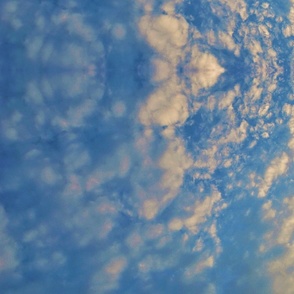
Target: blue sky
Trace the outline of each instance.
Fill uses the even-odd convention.
[[[48,293],[244,293],[292,293],[294,252],[293,241],[293,186],[294,114],[291,64],[294,28],[294,3],[284,1],[280,3],[234,0],[184,1],[180,0],[92,1],[35,1],[3,0],[0,4],[0,36],[1,102],[0,113],[0,288],[3,294]]]

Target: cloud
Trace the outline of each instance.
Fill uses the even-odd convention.
[[[96,293],[98,292],[103,293],[107,293],[116,289],[119,287],[119,279],[121,275],[125,269],[127,265],[127,259],[123,256],[116,256],[118,257],[113,257],[109,262],[105,264],[103,268],[93,275],[91,282],[90,281],[89,293]]]
[[[289,118],[288,125],[291,136],[289,141],[288,143],[288,147],[292,150],[294,150],[294,108],[291,104],[285,103],[283,107],[283,111]]]
[[[147,126],[153,125],[168,126],[178,124],[183,124],[188,116],[188,109],[187,100],[185,96],[180,94],[180,90],[177,86],[177,81],[167,83],[150,96],[146,104],[141,108],[139,116],[141,123]]]
[[[174,7],[177,1],[167,2],[162,8],[168,13],[165,15],[153,15],[150,11],[140,19],[138,26],[142,35],[147,41],[156,51],[153,61],[154,75],[153,80],[158,83],[155,91],[148,97],[146,102],[142,104],[139,113],[139,119],[141,124],[149,129],[153,129],[159,126],[166,127],[161,131],[161,135],[166,139],[166,149],[163,153],[158,162],[158,167],[162,170],[163,174],[158,184],[162,195],[158,196],[150,195],[149,197],[146,192],[146,199],[143,203],[139,213],[147,219],[153,219],[166,204],[175,198],[183,182],[184,173],[192,166],[192,161],[184,146],[183,142],[176,136],[174,128],[183,125],[189,116],[188,103],[185,93],[189,93],[193,92],[194,96],[202,88],[207,88],[215,84],[219,76],[225,71],[218,63],[217,59],[212,55],[206,52],[201,52],[195,44],[187,43],[189,30],[193,31],[183,17],[175,13]],[[184,66],[185,76],[190,78],[192,85],[191,89],[187,88],[181,76],[177,75],[177,67],[182,59],[183,51],[189,58],[188,64]],[[147,142],[152,143],[148,134]]]
[[[246,120],[242,121],[239,127],[235,129],[231,129],[229,134],[224,138],[221,140],[220,141],[221,144],[229,143],[231,142],[236,143],[240,143],[246,139],[247,135],[247,129],[249,124],[245,121]]]
[[[263,220],[267,220],[274,219],[276,215],[276,210],[272,208],[272,202],[271,200],[266,202],[265,202],[262,207],[263,211]]]
[[[35,30],[25,44],[28,57],[47,66],[63,65],[67,72],[54,78],[48,76],[32,79],[26,88],[25,98],[28,105],[36,111],[34,122],[43,133],[48,123],[48,128],[65,132],[58,139],[32,146],[26,142],[32,149],[26,152],[30,173],[30,181],[40,188],[31,193],[37,195],[51,217],[48,225],[43,225],[41,219],[30,218],[31,228],[23,234],[22,244],[35,252],[36,259],[32,266],[35,270],[49,272],[67,264],[73,257],[79,267],[87,270],[81,279],[86,282],[90,281],[90,293],[117,291],[125,271],[136,268],[139,278],[147,282],[148,273],[184,266],[184,274],[170,279],[183,279],[192,283],[202,274],[217,266],[217,259],[222,250],[218,216],[228,205],[218,190],[211,183],[219,182],[219,170],[230,182],[227,187],[221,188],[231,193],[232,189],[244,190],[245,182],[236,175],[248,171],[238,161],[243,155],[236,145],[244,142],[248,134],[254,136],[256,131],[248,123],[247,117],[257,118],[257,129],[262,130],[262,137],[269,138],[273,127],[263,122],[271,116],[271,94],[276,85],[276,74],[268,75],[271,69],[280,70],[276,65],[277,55],[273,48],[266,24],[252,25],[251,18],[239,26],[239,18],[246,20],[249,12],[244,1],[223,0],[207,2],[213,11],[224,19],[225,24],[221,30],[202,35],[180,15],[175,5],[182,1],[163,1],[161,12],[157,12],[158,2],[138,0],[144,7],[145,14],[138,23],[142,37],[153,48],[152,67],[152,84],[154,91],[141,103],[135,126],[128,124],[125,141],[121,144],[116,140],[124,131],[124,121],[134,123],[128,110],[129,98],[122,94],[118,99],[108,91],[109,103],[104,109],[98,102],[104,91],[103,69],[104,49],[98,38],[99,34],[83,14],[76,13],[77,2],[65,1],[67,9],[57,10],[48,18],[39,14],[25,13],[34,16]],[[208,50],[208,45],[214,46],[215,50],[226,48],[237,56],[240,50],[250,50],[254,63],[253,80],[249,91],[238,86],[226,92],[212,94],[205,102],[205,97],[198,95],[203,88],[206,94],[225,71],[217,58]],[[213,125],[210,133],[202,133],[201,141],[191,155],[187,138],[182,138],[182,130],[188,118],[202,109],[209,109],[212,118],[220,118],[218,125]],[[6,228],[0,226],[4,264],[4,272],[18,268],[18,250]],[[266,193],[277,178],[286,173],[290,159],[283,159],[284,153],[277,161],[270,164],[259,187],[260,193]],[[20,115],[12,115],[2,126],[10,140],[22,139],[20,126],[27,118],[23,110]],[[107,21],[103,25],[108,26],[111,37],[122,46],[124,41],[129,42],[129,33],[119,20]],[[18,19],[16,11],[20,12],[21,2],[9,1],[1,15],[16,28],[24,19]],[[293,252],[290,246],[292,220],[288,218],[276,240],[290,251],[287,257],[291,261]],[[70,36],[60,44],[60,52],[56,52],[54,40],[40,38],[48,28]],[[99,137],[95,129],[87,139],[79,135],[90,119],[103,131],[115,129],[113,133]],[[53,116],[44,110],[43,102],[55,104],[54,97],[67,97],[64,109],[58,108]],[[264,220],[275,222],[275,217],[280,216],[270,200],[263,204]],[[283,277],[290,271],[288,260],[272,264],[271,272],[277,275],[278,268],[282,268]],[[69,238],[64,248],[57,236],[57,244],[49,225],[58,227],[62,234],[62,240]],[[104,153],[96,148],[104,144],[104,139],[114,136],[115,140]],[[211,187],[211,193],[195,190],[200,181],[204,188]],[[244,38],[244,48],[235,43],[235,37]],[[96,119],[97,107],[107,119]],[[209,293],[217,293],[216,287],[211,285],[205,290]],[[192,188],[184,180],[186,175],[191,176]],[[113,240],[114,236],[122,238],[123,245]],[[117,121],[122,122],[120,132],[117,132]],[[109,44],[109,56],[116,50]],[[260,54],[267,54],[268,59],[264,61]],[[82,253],[72,257],[71,252]],[[90,255],[89,262],[83,255]],[[169,208],[170,215],[163,214]],[[54,212],[49,211],[54,203]],[[51,191],[55,192],[49,201]],[[287,271],[281,264],[287,264]],[[86,268],[90,261],[92,267]],[[178,74],[180,68],[184,74]],[[189,259],[188,265],[183,261]],[[261,18],[265,13],[256,16]],[[51,157],[42,161],[45,156]]]
[[[208,269],[211,269],[214,265],[215,261],[213,256],[209,256],[207,257],[203,256],[202,259],[187,267],[185,270],[183,277],[183,281],[187,283],[193,283],[191,282],[195,281],[195,277],[200,274],[204,271]]]
[[[188,24],[183,17],[179,16],[176,17],[172,15],[162,15],[156,16],[146,15],[141,18],[139,24],[139,28],[141,32],[151,46],[157,50],[159,54],[168,59],[174,66],[178,61],[181,56],[181,48],[187,43],[188,37]]]
[[[240,90],[240,85],[236,85],[233,90],[230,90],[219,97],[218,102],[218,108],[220,109],[224,109],[228,108],[233,105],[232,104],[235,98],[241,95]]]
[[[167,147],[159,159],[155,164],[155,168],[162,170],[162,175],[155,182],[156,192],[154,193],[152,188],[146,191],[141,191],[144,200],[140,209],[140,215],[145,218],[149,220],[155,218],[158,213],[169,203],[177,196],[180,188],[183,182],[184,174],[187,169],[192,165],[192,161],[183,144],[183,141],[179,138],[172,138],[167,140]]]
[[[191,88],[192,91],[191,94],[196,95],[201,88],[208,88],[214,85],[217,81],[220,75],[226,71],[219,65],[216,57],[209,53],[205,52],[201,52],[196,45],[194,45],[188,49],[191,53],[191,58],[189,63],[185,69],[185,73],[190,80],[192,85]]]
[[[49,185],[53,185],[61,178],[60,175],[57,174],[52,167],[48,166],[44,168],[41,173],[41,177],[44,182]]]
[[[270,202],[265,203],[263,207],[264,211],[264,219],[271,222],[273,228],[266,234],[264,239],[265,243],[262,247],[263,252],[268,250],[277,246],[282,246],[283,251],[280,255],[269,260],[267,268],[269,274],[273,282],[273,293],[285,293],[289,294],[293,292],[293,286],[294,280],[293,276],[294,250],[294,246],[292,241],[294,232],[294,216],[293,212],[294,206],[294,197],[292,196],[284,199],[282,205],[279,210],[275,211],[272,207],[272,203]],[[280,218],[275,217],[276,211],[277,212]]]
[[[179,188],[183,181],[183,176],[185,171],[192,165],[192,161],[190,157],[186,152],[185,147],[182,140],[178,138],[173,139],[175,140],[170,140],[166,150],[162,156],[159,161],[159,165],[164,171],[163,177],[161,181],[161,185],[163,189],[170,189],[171,191],[175,190],[175,191]]]
[[[289,37],[293,35],[294,33],[294,1],[292,0],[290,2],[290,7],[289,11],[288,18],[290,22],[290,24],[284,27],[284,28],[283,32],[285,37]]]
[[[239,14],[244,22],[248,17],[247,6],[245,1],[243,0],[235,0],[237,1],[231,0],[218,0],[219,3],[223,5],[228,7],[233,15],[235,14]],[[209,0],[210,2],[213,0]]]
[[[144,201],[141,213],[147,220],[150,220],[154,218],[157,214],[159,210],[159,202],[155,199],[148,199]]]
[[[114,259],[107,264],[105,268],[105,272],[109,275],[113,276],[114,277],[118,276],[123,270],[126,266],[126,259],[123,257],[119,257],[115,259]]]
[[[162,256],[158,254],[149,254],[149,255],[142,257],[144,258],[140,261],[138,265],[138,269],[142,276],[148,276],[149,273],[162,271],[167,270],[172,267],[176,265],[177,259],[175,256]]]
[[[178,218],[174,218],[169,222],[168,226],[169,230],[174,231],[180,231],[178,230],[182,229],[183,225],[183,223],[182,219]]]
[[[273,289],[274,293],[278,294],[280,293],[291,294],[293,293],[293,286],[294,282],[292,266],[293,266],[294,256],[294,248],[289,248],[286,255],[278,260],[275,260],[277,261],[271,263],[269,267],[269,272],[273,274]]]
[[[287,171],[290,160],[288,155],[284,152],[282,155],[274,159],[267,168],[264,175],[264,178],[259,188],[258,197],[265,197],[273,183],[278,177],[282,175]]]
[[[200,226],[203,223],[207,221],[209,217],[211,217],[214,211],[219,205],[221,201],[221,194],[216,190],[214,191],[213,191],[211,196],[208,196],[202,200],[196,200],[194,207],[190,207],[189,210],[193,213],[187,218],[183,219],[183,223],[186,228],[194,234],[196,234],[199,232]]]

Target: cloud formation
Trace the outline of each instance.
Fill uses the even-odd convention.
[[[1,110],[1,147],[0,272],[6,277],[14,277],[15,293],[54,292],[58,291],[94,293],[125,292],[158,292],[158,283],[164,283],[167,291],[179,284],[182,292],[189,293],[199,285],[200,293],[216,293],[233,286],[236,293],[249,290],[243,285],[254,287],[254,281],[246,271],[251,260],[265,261],[255,253],[261,234],[259,224],[263,221],[270,225],[259,251],[263,254],[274,248],[284,248],[285,252],[268,262],[268,279],[273,278],[274,289],[282,289],[286,294],[292,282],[292,198],[284,195],[283,189],[276,189],[277,184],[291,187],[291,181],[282,182],[292,170],[293,130],[293,107],[290,100],[279,113],[283,103],[278,81],[282,71],[279,51],[272,31],[279,32],[281,18],[269,3],[254,6],[244,1],[219,0],[199,2],[139,0],[128,4],[118,1],[99,3],[81,3],[77,1],[62,1],[59,8],[48,2],[26,4],[21,0],[1,2],[2,36],[13,52],[7,63],[11,69],[15,64],[21,69],[30,65],[33,70],[23,79],[13,75],[13,87],[8,88]],[[197,12],[206,7],[216,17],[203,20]],[[284,36],[292,37],[292,23],[283,27]],[[247,219],[254,220],[254,229],[248,225]],[[261,209],[262,219],[254,219]],[[31,276],[36,277],[32,285],[29,281]],[[14,48],[24,48],[21,53]],[[11,283],[3,280],[0,285]],[[7,84],[0,80],[6,90]]]

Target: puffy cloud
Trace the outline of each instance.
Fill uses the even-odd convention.
[[[294,216],[293,212],[294,206],[294,197],[292,196],[284,199],[282,207],[277,212],[272,207],[272,203],[270,202],[265,203],[263,207],[264,211],[264,219],[273,223],[272,228],[267,235],[266,233],[264,240],[266,244],[261,247],[262,251],[268,250],[276,246],[282,246],[284,252],[278,256],[273,258],[268,261],[268,272],[272,279],[273,283],[273,289],[274,293],[285,293],[289,294],[292,293],[293,285],[294,281],[293,274],[294,252],[293,238],[294,228]],[[279,218],[273,218],[276,212],[279,214]]]
[[[161,185],[163,189],[170,189],[172,194],[180,187],[183,181],[183,176],[185,171],[191,166],[192,162],[190,156],[186,152],[183,142],[179,139],[175,139],[170,141],[166,150],[162,156],[159,161],[159,165],[164,171],[163,177],[161,181]]]
[[[192,161],[184,146],[183,142],[175,134],[174,127],[183,125],[189,115],[188,106],[188,102],[185,93],[189,93],[192,91],[195,96],[200,88],[207,88],[215,84],[219,76],[225,71],[218,63],[217,59],[211,54],[200,51],[196,45],[192,44],[187,44],[188,38],[188,34],[190,29],[185,19],[181,16],[175,13],[173,8],[177,1],[170,1],[161,8],[167,12],[167,15],[152,15],[150,12],[143,16],[139,22],[139,27],[141,34],[145,37],[147,41],[157,52],[153,60],[154,76],[154,81],[158,82],[157,88],[148,98],[139,111],[139,120],[146,128],[151,129],[157,126],[166,127],[161,132],[167,141],[167,148],[158,161],[158,167],[162,169],[163,174],[158,184],[162,195],[155,197],[151,195],[149,196],[145,193],[147,199],[143,203],[140,210],[141,215],[148,219],[153,219],[162,208],[170,201],[175,198],[183,182],[184,172],[192,166]],[[185,84],[177,74],[177,68],[184,52],[190,59],[184,69],[186,76],[190,78],[192,85],[191,89],[188,89]],[[151,143],[148,135],[147,142]]]
[[[161,55],[165,57],[169,60],[175,65],[181,56],[181,48],[187,43],[188,37],[188,24],[183,17],[176,17],[172,15],[162,15],[156,16],[146,15],[141,18],[139,24],[139,28],[141,32],[147,40],[151,46],[157,50]]]
[[[229,8],[233,15],[237,14],[240,15],[243,21],[247,19],[248,17],[247,6],[245,1],[243,0],[235,0],[237,1],[231,0],[218,0],[219,3]],[[209,0],[210,2],[213,0]]]
[[[175,86],[177,82],[176,81],[167,83],[150,96],[146,104],[141,108],[139,116],[141,123],[147,126],[152,125],[168,126],[178,124],[184,123],[188,116],[188,110],[187,99],[184,95],[180,94],[179,88]]]
[[[138,265],[138,269],[141,275],[144,276],[148,276],[149,273],[154,272],[163,271],[168,269],[176,265],[177,260],[178,259],[173,256],[168,256],[164,257],[158,254],[150,254],[142,258]]]
[[[155,199],[148,199],[144,201],[141,213],[147,220],[150,220],[154,218],[157,214],[159,210],[159,204],[157,200]]]
[[[228,133],[227,137],[220,140],[220,143],[229,143],[231,142],[236,143],[240,143],[245,140],[247,136],[247,132],[248,124],[246,121],[242,121],[239,127],[235,129],[231,129],[229,135]]]
[[[173,138],[168,140],[166,149],[161,156],[156,164],[158,168],[162,170],[162,177],[161,175],[156,183],[155,181],[156,189],[156,193],[157,194],[153,195],[152,189],[146,191],[142,191],[142,195],[144,195],[145,200],[144,200],[140,209],[140,215],[147,219],[152,219],[172,200],[176,197],[183,182],[184,172],[192,165],[192,161],[189,155],[186,151],[182,141],[180,138]]]
[[[218,105],[219,109],[223,109],[227,108],[231,106],[235,98],[241,95],[240,90],[240,85],[236,85],[233,90],[231,90],[225,93],[219,97],[218,101]]]
[[[288,143],[288,147],[293,150],[294,150],[294,107],[291,105],[286,103],[283,107],[283,111],[289,118],[289,120],[288,125],[291,136],[289,141]]]
[[[183,279],[185,283],[193,282],[196,276],[204,271],[213,267],[215,262],[213,256],[204,257],[202,259],[187,267],[184,273]]]
[[[179,231],[183,226],[183,221],[179,218],[175,218],[173,219],[169,222],[168,227],[171,231]]]
[[[103,268],[93,275],[92,279],[90,284],[89,293],[97,293],[97,291],[104,293],[115,290],[119,287],[119,279],[122,273],[125,269],[127,265],[127,259],[123,256],[116,256],[118,257],[113,257],[109,262],[105,264]]]
[[[183,222],[184,226],[194,234],[198,233],[201,224],[205,222],[212,214],[217,208],[220,204],[221,198],[221,194],[216,190],[214,191],[213,191],[211,196],[208,196],[201,201],[202,200],[197,200],[195,203],[193,208],[191,207],[188,209],[193,213],[189,217],[184,219]]]
[[[214,85],[217,81],[219,77],[226,70],[219,65],[216,57],[209,53],[199,51],[198,47],[195,45],[188,49],[191,51],[191,59],[189,64],[185,67],[185,72],[190,79],[192,86],[191,85],[192,94],[196,95],[201,88],[208,88]]]
[[[294,256],[294,248],[292,247],[287,250],[287,254],[278,260],[275,261],[270,264],[269,268],[269,272],[273,274],[273,289],[274,293],[278,294],[282,292],[286,294],[290,294],[293,293],[293,286],[294,282],[293,271],[291,268],[293,266]]]
[[[266,196],[268,191],[272,185],[275,180],[280,176],[284,174],[287,171],[290,160],[288,155],[284,152],[282,155],[274,159],[267,168],[264,175],[264,178],[259,188],[259,189],[258,197],[264,197]]]
[[[263,218],[264,220],[268,220],[273,219],[276,215],[276,210],[272,208],[272,201],[270,200],[263,204],[262,208],[263,210]]]

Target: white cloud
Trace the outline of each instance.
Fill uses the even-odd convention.
[[[211,147],[210,148],[202,150],[201,154],[199,155],[197,160],[194,163],[194,167],[201,169],[203,169],[203,168],[209,172],[207,175],[209,177],[215,170],[218,165],[218,160],[217,162],[216,156],[218,148],[217,145],[215,145]],[[195,173],[195,178],[197,178],[198,174],[199,173]],[[202,177],[206,175],[206,173],[205,173],[201,175]]]
[[[159,165],[164,171],[163,177],[161,181],[161,185],[163,189],[170,189],[171,191],[176,190],[179,188],[183,181],[183,176],[185,171],[192,165],[192,161],[189,155],[186,151],[183,142],[179,139],[175,139],[170,141],[166,150],[162,156],[159,161]]]
[[[272,201],[270,200],[263,204],[262,208],[263,210],[263,220],[267,220],[274,219],[274,218],[276,215],[276,210],[272,208]]]
[[[164,15],[154,16],[146,15],[141,18],[139,24],[139,28],[144,37],[146,38],[150,45],[154,48],[161,54],[169,60],[174,64],[176,64],[178,59],[181,57],[181,48],[187,43],[188,37],[188,24],[183,17],[177,17],[170,15]]]
[[[288,155],[284,152],[282,155],[274,159],[267,168],[264,175],[264,178],[259,188],[259,189],[258,197],[264,197],[266,196],[268,191],[272,185],[275,180],[280,176],[284,174],[287,171],[290,160]]]
[[[291,2],[288,16],[289,22],[290,20],[290,25],[286,26],[284,30],[284,35],[285,37],[289,37],[293,35],[294,33],[294,1],[292,0],[290,2],[290,4]]]
[[[105,269],[104,269],[107,274],[112,276],[115,277],[119,275],[124,269],[125,268],[127,263],[125,258],[123,257],[119,257],[114,259],[105,266]]]
[[[245,1],[243,0],[218,0],[218,2],[224,6],[227,6],[231,11],[232,15],[239,14],[244,22],[248,17],[247,6]],[[212,0],[208,0],[211,2],[212,2]]]
[[[145,238],[149,240],[153,239],[157,239],[161,237],[165,232],[165,228],[164,225],[160,224],[153,224],[149,226],[148,227],[148,228],[144,234]]]
[[[148,192],[143,192],[146,198],[142,203],[140,210],[140,215],[150,220],[156,217],[156,216],[166,204],[175,198],[183,182],[184,172],[192,166],[192,160],[186,150],[182,141],[176,137],[174,128],[183,124],[189,116],[188,102],[185,93],[196,95],[201,88],[206,88],[210,87],[216,83],[219,77],[224,71],[214,56],[207,52],[201,52],[196,45],[188,43],[188,37],[189,33],[197,34],[201,36],[195,29],[191,28],[183,17],[175,13],[175,5],[179,1],[169,1],[164,4],[162,8],[168,14],[164,15],[152,15],[149,7],[147,13],[140,20],[138,26],[142,35],[147,41],[157,52],[156,57],[153,58],[154,75],[153,80],[158,83],[157,88],[148,98],[139,111],[139,120],[146,128],[151,129],[157,126],[163,126],[167,127],[161,133],[167,141],[167,146],[166,150],[158,161],[158,166],[164,173],[157,184],[160,190],[161,195],[148,195]],[[185,84],[177,74],[177,67],[179,63],[183,58],[183,52],[185,56],[189,56],[190,60],[184,69],[186,76],[190,78],[192,84],[191,89],[188,89]],[[152,137],[146,135],[146,143],[152,144]],[[143,1],[143,5],[147,4]]]
[[[75,241],[75,246],[79,248],[89,245],[91,243],[106,239],[115,226],[116,222],[116,218],[120,208],[118,204],[113,204],[105,199],[99,200],[101,201],[91,202],[86,205],[82,206],[81,203],[71,197],[64,200],[64,205],[70,207],[69,211],[64,214],[64,227],[70,231]]]
[[[217,81],[219,77],[225,70],[219,65],[216,57],[209,53],[205,52],[204,53],[199,50],[195,44],[191,48],[185,49],[190,53],[191,51],[191,58],[190,63],[186,66],[186,70],[185,72],[190,79],[192,84],[192,92],[195,96],[201,88],[208,88],[214,85]]]
[[[169,230],[174,231],[179,231],[183,226],[183,221],[179,218],[175,218],[171,220],[168,225]]]
[[[150,254],[148,255],[143,257],[141,261],[139,262],[138,267],[139,273],[143,276],[148,276],[149,273],[154,272],[167,270],[176,264],[177,260],[174,255],[162,257],[161,255],[157,254]]]
[[[291,105],[286,103],[283,107],[283,112],[290,118],[288,124],[289,129],[291,136],[291,137],[288,143],[288,147],[293,150],[294,150],[294,106]]]
[[[187,169],[189,169],[192,164],[192,160],[186,150],[183,141],[179,138],[175,137],[173,129],[168,128],[162,132],[166,139],[166,149],[157,160],[152,159],[148,153],[148,149],[152,141],[152,135],[150,138],[148,134],[141,139],[141,143],[137,142],[141,152],[144,157],[143,166],[146,170],[145,174],[151,168],[162,170],[162,175],[158,176],[158,180],[153,180],[148,189],[141,189],[139,183],[137,192],[142,200],[139,209],[140,216],[150,220],[155,218],[158,213],[171,201],[176,197],[183,182],[184,174]],[[146,177],[143,173],[142,177]]]
[[[152,219],[157,215],[159,208],[159,204],[157,200],[155,199],[148,199],[144,201],[143,206],[141,212],[142,216],[144,216],[147,220],[151,220]]]
[[[231,142],[236,143],[240,143],[245,140],[247,136],[247,132],[248,124],[246,121],[242,121],[239,127],[235,129],[231,129],[230,133],[224,138],[219,142],[222,144]]]
[[[175,8],[176,4],[183,2],[183,0],[169,0],[164,3],[163,4],[161,8],[164,11],[168,14],[174,14],[175,12]]]
[[[184,273],[183,278],[184,282],[189,283],[195,281],[195,276],[202,273],[204,271],[213,267],[215,262],[214,257],[212,256],[207,256],[207,257],[204,255],[201,260],[198,261],[188,267],[187,268]]]
[[[294,208],[294,197],[290,197],[285,199],[284,200],[283,202],[286,209],[286,213],[287,217],[283,220],[283,222],[279,231],[279,235],[277,241],[280,244],[289,244],[289,242],[292,242],[292,239],[294,231],[294,212],[293,214]]]
[[[187,100],[185,96],[181,94],[179,90],[175,85],[177,85],[177,81],[171,82],[158,89],[157,91],[150,96],[146,104],[141,108],[139,116],[141,123],[147,126],[152,125],[168,126],[178,124],[182,124],[187,119],[188,115],[188,111]]]
[[[294,197],[293,196],[284,199],[282,206],[277,212],[272,207],[272,203],[270,202],[265,203],[263,207],[264,211],[264,219],[270,221],[273,225],[272,229],[264,238],[265,244],[261,247],[261,251],[265,251],[276,246],[282,246],[284,250],[280,256],[274,258],[268,262],[268,272],[273,282],[273,292],[278,294],[281,293],[285,293],[289,294],[293,293],[294,277],[293,265],[294,263],[294,245],[293,241],[294,231]],[[273,218],[274,216],[273,212],[278,213],[279,217]]]
[[[230,49],[228,50],[234,51],[235,55],[239,56],[239,49],[240,51],[239,45],[238,47],[234,41],[233,37],[229,33],[220,31],[222,32],[219,32],[218,37],[221,42],[225,48]]]
[[[192,213],[189,217],[182,220],[185,227],[194,234],[197,234],[200,228],[200,225],[207,221],[212,215],[215,209],[219,206],[221,199],[221,194],[216,190],[214,190],[211,196],[208,196],[202,200],[197,200],[194,205],[194,207],[190,207],[189,209]]]
[[[289,248],[288,247],[287,253],[281,258],[277,260],[272,262],[269,266],[268,270],[273,276],[273,292],[276,294],[284,293],[287,294],[292,294],[293,292],[294,278],[294,274],[292,269],[294,260],[294,248],[293,246]]]
[[[100,270],[99,270],[94,274],[90,283],[90,292],[88,293],[107,293],[116,289],[119,287],[119,279],[121,275],[125,269],[128,263],[128,261],[125,256],[118,256],[113,258]]]
[[[217,254],[221,253],[222,249],[221,245],[221,241],[219,237],[218,238],[217,229],[217,223],[218,222],[214,221],[211,226],[207,230],[214,241],[214,242],[216,246],[216,252]],[[215,210],[216,212],[225,209],[227,206],[228,205],[224,203],[222,206],[218,206]]]
[[[158,82],[166,81],[168,79],[173,75],[174,75],[174,70],[173,66],[169,63],[169,61],[164,59],[158,58],[153,58],[152,62],[154,70],[155,71],[153,76],[152,77],[153,81]]]
[[[44,168],[41,173],[41,177],[44,182],[49,185],[51,185],[55,184],[58,179],[60,179],[60,175],[57,174],[52,167],[48,166]]]
[[[150,16],[145,14],[139,22],[139,28],[142,34],[153,48],[155,48],[160,55],[153,59],[154,75],[153,79],[158,82],[163,80],[163,82],[154,93],[151,94],[146,103],[141,109],[139,115],[140,122],[145,126],[156,125],[166,126],[184,123],[188,116],[188,110],[187,99],[183,93],[181,83],[179,79],[176,75],[176,67],[182,55],[182,47],[187,43],[188,29],[188,23],[181,17],[177,17],[170,15]]]
[[[144,241],[140,233],[141,232],[131,232],[128,236],[125,241],[126,245],[131,249],[131,254],[141,254],[142,246],[144,245]]]
[[[218,100],[218,105],[219,109],[223,109],[227,108],[231,106],[233,102],[236,97],[241,95],[240,90],[240,86],[238,85],[236,85],[233,90],[229,90],[229,91],[222,95],[221,96]]]

